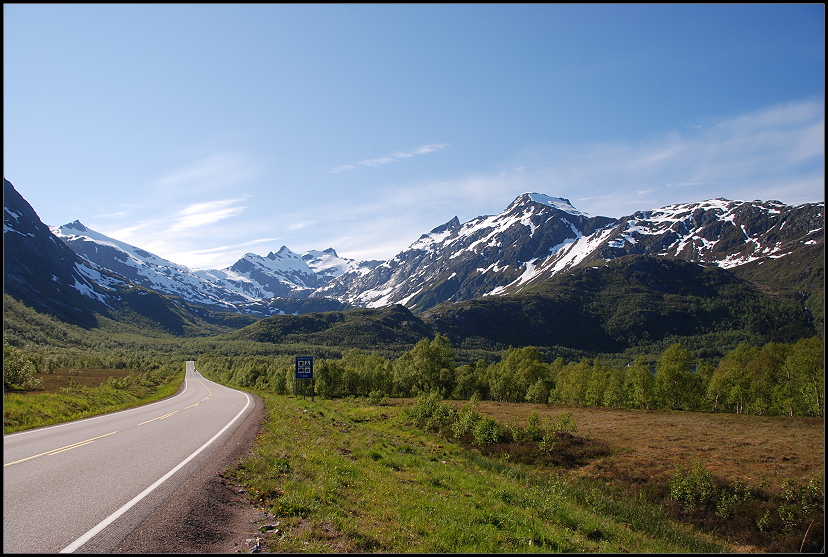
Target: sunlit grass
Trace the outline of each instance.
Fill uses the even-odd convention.
[[[267,536],[268,551],[358,552],[603,552],[636,551],[643,552],[720,551],[724,548],[669,521],[644,502],[614,503],[589,500],[590,494],[551,473],[486,458],[408,423],[400,407],[373,407],[350,401],[314,401],[259,393],[264,397],[270,416],[250,458],[243,461],[235,476],[273,521],[279,522],[278,532]]]
[[[131,408],[159,400],[177,392],[184,378],[183,371],[171,380],[156,387],[146,387],[141,390],[141,396],[137,396],[125,389],[115,388],[106,384],[99,387],[89,387],[79,386],[55,393],[5,393],[3,398],[4,434],[80,419]]]

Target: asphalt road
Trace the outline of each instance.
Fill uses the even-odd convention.
[[[161,401],[129,410],[8,435],[3,439],[3,552],[111,552],[225,443],[231,439],[234,430],[255,407],[251,396],[207,380],[195,370],[193,362],[186,362],[185,390],[176,395]]]

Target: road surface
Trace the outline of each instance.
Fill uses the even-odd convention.
[[[207,380],[195,368],[193,362],[186,362],[185,389],[181,393],[161,401],[129,410],[8,435],[3,440],[3,552],[110,552],[160,505],[224,443],[230,439],[234,430],[253,409],[255,404],[251,396]]]

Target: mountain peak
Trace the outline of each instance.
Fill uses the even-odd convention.
[[[50,230],[59,230],[64,234],[68,231],[73,231],[82,233],[89,232],[89,229],[78,220],[75,220],[71,222],[58,227],[51,227]]]
[[[509,208],[530,203],[537,203],[552,207],[563,212],[574,215],[590,218],[592,215],[578,210],[573,206],[569,200],[565,198],[549,196],[545,194],[534,192],[527,192],[517,197],[510,206]]]
[[[541,203],[553,205],[556,204],[564,204],[570,206],[572,206],[571,202],[565,198],[548,196],[548,195],[535,192],[523,194],[533,201]]]
[[[450,230],[454,230],[461,227],[459,219],[456,215],[454,218],[444,224],[434,228],[429,234],[438,234]]]

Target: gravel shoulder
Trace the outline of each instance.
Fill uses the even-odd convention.
[[[258,532],[256,522],[263,518],[262,512],[258,511],[238,486],[222,477],[226,469],[235,467],[240,458],[251,454],[252,443],[259,433],[261,423],[265,416],[264,403],[258,396],[251,395],[255,402],[255,408],[238,427],[230,440],[216,450],[210,459],[185,482],[136,529],[119,544],[115,551],[122,553],[221,553],[248,552],[254,544],[245,540],[255,539]]]

